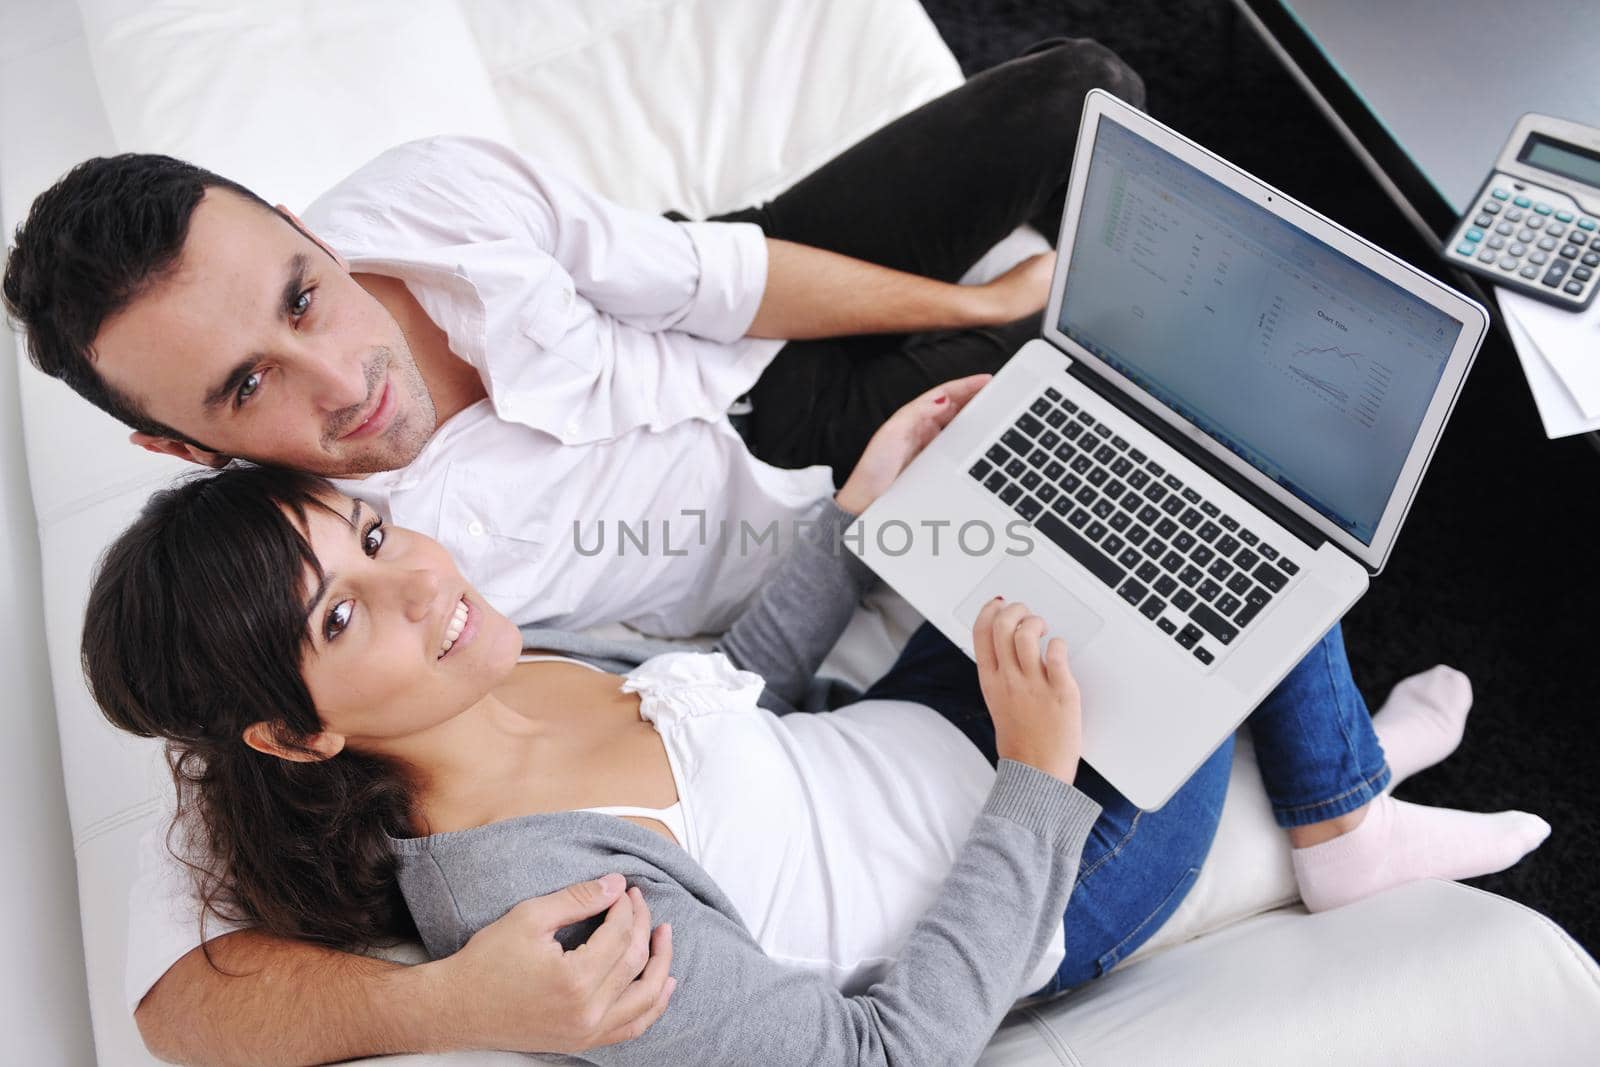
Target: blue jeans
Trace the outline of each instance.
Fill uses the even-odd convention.
[[[1126,800],[1089,766],[1080,766],[1075,785],[1104,809],[1085,844],[1075,886],[1064,915],[1066,956],[1053,981],[1038,993],[1051,994],[1102,976],[1153,935],[1176,910],[1194,884],[1214,837],[1230,777],[1233,743],[1230,736],[1159,811],[1142,811]],[[1358,809],[1381,793],[1391,777],[1366,705],[1351,676],[1340,627],[1336,624],[1247,719],[1266,790],[1279,826],[1288,827],[1325,820]],[[931,706],[961,730],[993,764],[997,761],[993,727],[978,684],[975,664],[931,625],[918,629],[890,671],[861,698],[903,699]]]

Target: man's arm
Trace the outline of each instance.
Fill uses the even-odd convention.
[[[753,337],[799,339],[874,333],[908,333],[1004,324],[1041,310],[1047,301],[1055,253],[1033,255],[988,284],[968,286],[952,284],[895,270],[809,246],[768,238],[766,242],[768,257],[765,290],[747,334]]]
[[[637,1037],[660,1017],[672,992],[670,927],[650,928],[650,914],[637,890],[622,892],[622,877],[613,875],[523,902],[473,937],[461,951],[444,960],[410,967],[245,930],[209,942],[214,967],[197,947],[172,966],[141,1002],[135,1018],[148,1048],[165,1061],[189,1064],[319,1064],[372,1055],[488,1048],[548,1052],[576,1052]],[[581,952],[565,952],[554,939],[555,930],[603,912],[607,917]]]

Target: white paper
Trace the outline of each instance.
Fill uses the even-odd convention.
[[[1504,313],[1515,319],[1563,384],[1585,419],[1600,418],[1600,300],[1593,301],[1584,312],[1575,312],[1535,300],[1522,294],[1497,288],[1497,298]]]
[[[1536,343],[1523,326],[1518,316],[1521,304],[1532,303],[1520,295],[1497,288],[1496,295],[1513,342],[1513,347],[1522,366],[1547,436],[1552,439],[1600,429],[1600,418],[1586,418],[1574,399],[1555,372]]]

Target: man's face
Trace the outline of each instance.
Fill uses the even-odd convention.
[[[103,324],[94,341],[95,366],[105,381],[151,417],[217,453],[335,477],[401,468],[415,458],[435,429],[434,404],[395,318],[324,249],[274,212],[224,190],[210,189],[195,210],[179,261],[168,275]]]

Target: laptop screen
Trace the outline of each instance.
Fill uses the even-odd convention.
[[[1367,546],[1373,538],[1456,342],[1462,323],[1104,116],[1098,127],[1061,303],[1059,330]]]

